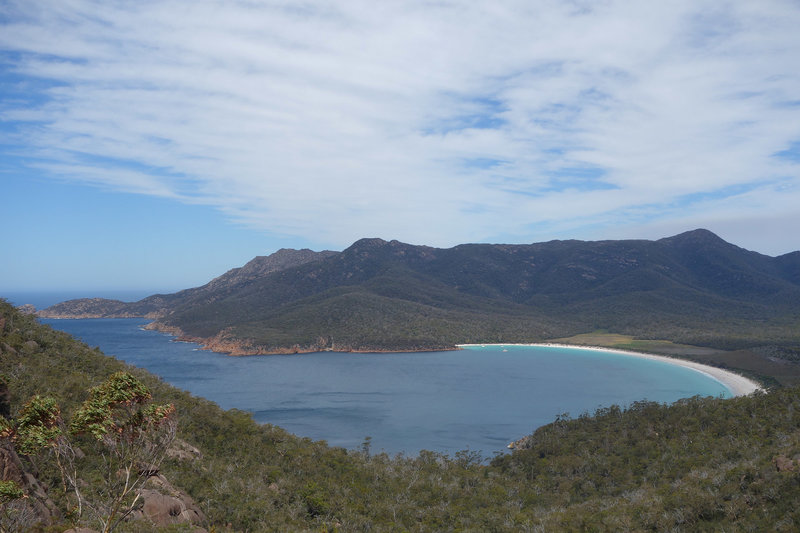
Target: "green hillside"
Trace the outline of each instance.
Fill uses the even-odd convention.
[[[168,459],[161,470],[176,485],[191,494],[205,514],[207,531],[796,531],[800,526],[800,422],[800,388],[780,388],[764,394],[729,400],[694,398],[669,406],[642,402],[625,411],[612,406],[592,415],[577,413],[559,418],[522,441],[516,451],[484,462],[469,450],[450,457],[428,452],[410,457],[370,453],[367,442],[362,450],[349,451],[297,437],[271,425],[257,425],[246,412],[221,410],[212,403],[172,388],[144,371],[128,368],[152,390],[157,403],[174,402],[179,415],[179,437],[202,451],[202,457],[191,461]],[[68,416],[85,397],[85,390],[127,366],[19,313],[6,303],[0,303],[0,372],[8,383],[12,419],[32,393],[56,396]],[[49,488],[49,495],[66,515],[65,499],[51,463],[44,457],[25,459],[26,464]],[[129,524],[121,530],[140,531],[149,529],[141,523]],[[69,519],[64,519],[55,531],[62,531]]]
[[[731,245],[707,230],[696,230],[656,241],[555,241],[532,244],[467,244],[445,249],[372,239],[362,239],[342,252],[279,251],[271,256],[258,258],[200,287],[169,295],[158,295],[120,307],[120,302],[78,300],[60,304],[44,311],[42,316],[150,316],[158,326],[206,342],[223,340],[242,354],[286,351],[447,349],[464,342],[532,342],[603,330],[645,339],[657,339],[729,350],[774,348],[796,350],[800,344],[800,252],[772,258]]]

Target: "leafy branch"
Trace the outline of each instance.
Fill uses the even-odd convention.
[[[53,456],[60,472],[64,491],[72,491],[76,500],[76,514],[79,519],[87,509],[100,523],[104,533],[110,532],[135,509],[140,499],[139,489],[152,472],[157,470],[175,436],[177,424],[174,405],[153,405],[151,392],[137,378],[126,372],[116,372],[104,383],[89,390],[89,397],[74,414],[68,430],[55,399],[36,395],[23,407],[14,428],[8,423],[0,427],[0,435],[12,438],[19,452],[25,455],[37,455],[47,451]],[[79,478],[79,469],[91,460],[76,443],[92,452],[89,456],[102,462],[101,476],[92,483],[83,483]]]

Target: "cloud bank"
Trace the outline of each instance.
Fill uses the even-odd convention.
[[[235,221],[276,234],[343,246],[362,236],[379,236],[442,246],[481,240],[533,241],[563,236],[621,237],[649,229],[707,227],[759,239],[765,252],[795,250],[800,244],[790,233],[763,235],[752,228],[800,227],[800,5],[791,1],[732,2],[536,1],[457,2],[443,1],[360,1],[276,2],[193,0],[124,2],[83,0],[33,1],[5,2],[0,24],[3,95],[0,111],[6,141],[0,148],[42,175],[218,208]]]

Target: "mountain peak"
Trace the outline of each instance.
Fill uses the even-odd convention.
[[[709,244],[713,243],[720,244],[730,244],[714,233],[704,228],[699,228],[691,231],[684,232],[674,236],[661,239],[657,242],[681,244]]]
[[[360,239],[352,244],[348,249],[358,249],[380,247],[389,243],[383,239],[375,237],[377,238],[364,238]]]

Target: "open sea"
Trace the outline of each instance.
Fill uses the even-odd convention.
[[[213,401],[225,409],[236,408],[251,412],[257,421],[278,425],[300,436],[326,440],[331,445],[357,449],[368,435],[374,451],[415,454],[422,449],[451,453],[468,448],[487,457],[506,450],[506,445],[565,413],[575,416],[614,404],[625,406],[640,400],[669,402],[696,395],[730,397],[730,391],[721,383],[699,372],[670,364],[611,353],[554,347],[490,346],[447,352],[354,354],[332,352],[292,355],[232,357],[200,349],[195,343],[175,342],[170,335],[142,329],[147,319],[100,319],[64,320],[41,319],[45,323],[71,334],[113,356],[158,375],[170,384]],[[63,294],[3,295],[14,304],[32,303],[39,309],[63,300]],[[119,293],[104,296],[132,301],[147,294]]]

